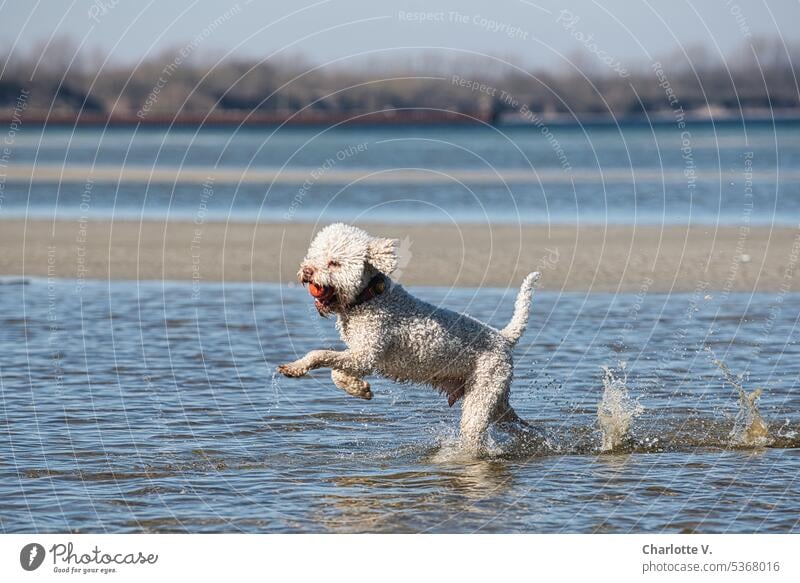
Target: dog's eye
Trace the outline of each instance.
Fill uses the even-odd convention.
[[[341,266],[340,262],[339,262],[335,260],[332,260],[328,262],[328,267],[331,268],[337,268]]]

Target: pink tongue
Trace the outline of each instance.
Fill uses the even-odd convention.
[[[312,296],[316,298],[322,297],[325,293],[325,288],[312,283],[309,286],[309,291]]]

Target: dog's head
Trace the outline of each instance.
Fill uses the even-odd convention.
[[[298,278],[302,284],[308,284],[317,309],[323,315],[333,312],[341,312],[354,302],[377,273],[390,274],[397,266],[397,240],[373,237],[363,230],[353,226],[337,223],[325,227],[316,235],[298,272]]]

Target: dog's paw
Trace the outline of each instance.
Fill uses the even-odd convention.
[[[368,382],[362,379],[337,370],[332,370],[332,379],[335,385],[352,396],[368,400],[372,399],[373,395]]]
[[[307,372],[307,370],[292,363],[288,364],[284,364],[277,367],[277,371],[287,377],[293,378],[298,377],[304,376]]]
[[[367,400],[372,400],[373,396],[369,383],[365,381],[362,381],[363,384],[359,387],[349,391],[351,395]]]
[[[367,400],[371,400],[374,397],[370,387],[370,384],[362,379],[357,380],[345,383],[342,387],[346,392],[353,396]]]

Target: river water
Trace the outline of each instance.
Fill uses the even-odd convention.
[[[800,335],[797,329],[800,295],[690,294],[536,294],[530,326],[517,348],[511,403],[536,429],[527,439],[494,433],[492,451],[481,458],[464,457],[457,443],[458,410],[432,389],[372,378],[374,400],[358,400],[335,388],[324,370],[297,380],[274,376],[274,367],[312,348],[340,346],[332,321],[317,317],[306,292],[297,286],[113,282],[9,279],[0,288],[0,531],[10,532],[787,532],[800,530]],[[414,294],[500,326],[510,317],[515,290],[414,288]]]

